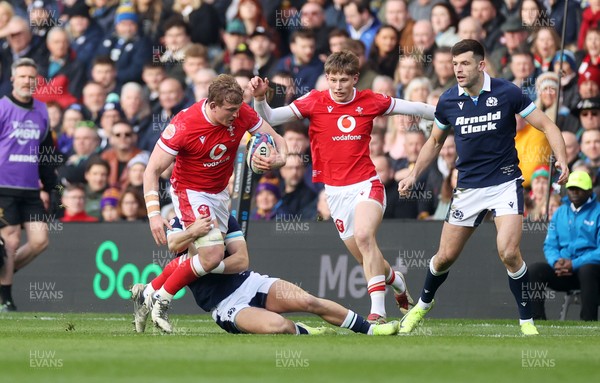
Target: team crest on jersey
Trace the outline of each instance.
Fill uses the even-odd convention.
[[[203,204],[199,206],[197,210],[199,214],[200,217],[208,217],[211,215],[209,206],[205,204]]]
[[[498,105],[498,101],[497,98],[493,97],[489,97],[486,101],[486,106],[491,107],[497,106]]]
[[[328,112],[331,113],[333,109],[333,106],[329,105],[327,107]]]
[[[176,128],[175,125],[171,124],[169,124],[165,129],[162,134],[162,137],[166,140],[173,138],[176,132]]]
[[[343,115],[339,117],[337,121],[337,125],[338,129],[344,133],[349,133],[353,131],[355,129],[356,125],[356,121],[353,116],[347,115]]]
[[[364,109],[362,107],[358,106],[355,110],[359,115],[362,115],[362,113]]]
[[[235,127],[233,126],[229,126],[227,129],[230,135],[230,136],[234,136],[235,135],[234,133]]]
[[[336,219],[335,223],[336,227],[340,233],[343,233],[345,230],[344,226],[344,222],[340,219]]]
[[[213,160],[217,160],[221,159],[227,150],[227,147],[223,144],[216,144],[211,150],[209,154],[209,155]]]

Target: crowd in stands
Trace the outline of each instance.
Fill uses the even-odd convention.
[[[63,221],[139,221],[146,217],[142,194],[142,175],[156,141],[175,114],[207,95],[209,84],[220,73],[233,74],[243,88],[253,76],[269,77],[273,90],[271,106],[283,106],[313,89],[328,89],[322,66],[329,53],[347,49],[359,55],[362,70],[357,89],[371,89],[394,97],[435,104],[442,93],[455,84],[450,47],[465,37],[481,41],[486,49],[486,72],[513,81],[560,127],[567,146],[571,170],[583,170],[591,175],[595,196],[600,192],[600,0],[568,1],[567,20],[564,15],[565,0],[225,0],[16,0],[0,2],[0,97],[11,93],[10,64],[22,56],[34,59],[40,69],[34,97],[47,103],[56,146],[63,158],[57,169],[63,189],[51,208]],[[432,122],[401,116],[376,118],[369,148],[377,170],[386,187],[387,205],[384,218],[444,219],[456,180],[454,139],[448,138],[438,159],[418,181],[409,196],[399,197],[396,184],[410,171],[433,126]],[[275,127],[285,138],[291,154],[282,170],[259,178],[254,194],[252,219],[271,220],[282,213],[306,220],[330,219],[322,185],[313,183],[308,127],[301,121]],[[524,181],[527,220],[544,219],[561,204],[561,190],[549,181],[548,157],[551,151],[544,135],[519,118],[516,140]],[[169,206],[169,172],[161,177],[161,206]],[[545,211],[550,184],[550,211]],[[566,44],[561,56],[561,36]],[[249,91],[244,101],[253,103]],[[173,212],[165,208],[165,217]]]

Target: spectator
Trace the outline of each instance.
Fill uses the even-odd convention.
[[[551,69],[551,63],[560,47],[560,37],[553,27],[542,27],[537,30],[533,36],[533,41],[532,52],[534,55],[534,62],[537,68],[544,72],[545,72]]]
[[[194,76],[193,80],[194,86],[194,99],[197,103],[200,100],[208,97],[208,89],[213,80],[218,76],[216,72],[211,68],[203,68],[198,71]]]
[[[180,80],[186,85],[186,98],[189,100],[194,100],[194,84],[193,79],[196,73],[201,69],[205,69],[210,67],[210,61],[208,55],[208,51],[205,46],[198,44],[192,44],[185,50],[185,59],[182,64],[182,66],[184,77]]]
[[[135,133],[140,137],[140,132],[146,130],[151,124],[151,115],[147,97],[145,97],[142,86],[137,83],[131,82],[125,84],[122,88],[120,98],[120,104],[123,116],[126,120],[133,128]]]
[[[524,217],[530,221],[541,221],[547,219],[546,213],[546,206],[548,194],[548,188],[549,170],[546,164],[535,169],[531,177],[531,190],[528,194],[526,204],[525,202],[526,210]]]
[[[332,0],[331,4],[325,8],[325,16],[326,24],[332,27],[341,29],[346,30],[347,26],[343,9],[347,3],[348,4],[349,0]]]
[[[328,40],[329,34],[333,28],[333,27],[327,25],[325,21],[325,15],[323,7],[318,2],[306,2],[302,7],[300,13],[300,24],[302,28],[310,30],[314,33],[316,42],[315,53],[316,56],[325,55],[329,54],[329,45]]]
[[[404,156],[391,164],[394,172],[394,179],[398,181],[405,178],[411,171],[426,140],[425,135],[421,129],[416,128],[416,126],[411,124],[409,128],[406,130],[404,142]],[[426,180],[427,172],[424,172],[420,179]]]
[[[586,164],[591,168],[593,175],[597,175],[600,169],[600,129],[594,129],[592,130],[586,130],[582,133],[581,138],[581,151],[584,156],[586,160]]]
[[[329,47],[329,51],[332,53],[341,52],[344,47],[346,43],[350,38],[348,32],[344,29],[345,30],[337,29],[333,29],[330,33],[328,37]]]
[[[81,98],[82,90],[85,80],[85,74],[83,64],[75,58],[75,53],[69,48],[69,39],[65,30],[59,27],[54,27],[48,34],[46,42],[50,56],[45,56],[43,60],[39,62],[39,72],[35,96],[39,100],[46,103],[52,101],[57,101],[62,108],[66,108]]]
[[[567,5],[567,15],[565,39],[565,46],[576,46],[578,36],[581,14],[580,4],[569,1]],[[563,29],[565,0],[548,0],[551,7],[549,19],[554,21],[553,26],[557,32],[561,33]]]
[[[96,53],[99,55],[108,55],[116,65],[117,71],[117,92],[123,84],[131,81],[140,82],[142,70],[145,61],[152,55],[151,44],[145,37],[138,35],[138,18],[130,4],[122,4],[117,10],[115,20],[115,33],[103,41],[101,46]]]
[[[538,76],[536,80],[536,93],[538,97],[535,102],[536,106],[546,114],[546,116],[558,125],[562,131],[576,131],[579,123],[571,114],[570,110],[564,106],[560,106],[558,100],[558,94],[559,82],[558,75],[553,72],[546,72]]]
[[[104,106],[107,95],[106,91],[102,85],[98,83],[94,82],[88,82],[83,89],[82,95],[83,113],[85,118],[94,122],[99,122],[99,116],[100,112]]]
[[[84,185],[76,184],[66,186],[61,199],[61,206],[64,207],[64,214],[60,221],[65,222],[98,222],[98,218],[88,215],[85,210],[86,198]]]
[[[434,29],[436,45],[439,47],[445,46],[450,48],[460,40],[459,36],[457,34],[458,22],[458,18],[454,9],[451,5],[441,2],[434,5],[431,9],[431,15],[430,20]]]
[[[264,176],[260,179],[255,192],[256,209],[251,215],[251,220],[272,220],[277,216],[285,213],[281,208],[281,194],[279,186],[279,182],[277,178],[269,178]]]
[[[102,153],[101,158],[108,162],[110,166],[109,181],[109,185],[119,187],[123,190],[127,187],[128,179],[128,174],[127,163],[136,155],[142,151],[136,145],[137,136],[135,134],[131,125],[124,121],[120,121],[113,125],[110,140],[111,148]],[[142,204],[142,207],[146,205]]]
[[[87,73],[91,66],[93,60],[96,54],[96,50],[100,44],[105,34],[102,28],[91,18],[89,6],[83,1],[76,1],[74,5],[64,10],[68,18],[68,22],[65,28],[69,35],[70,39],[70,48],[74,51],[78,61],[82,63],[84,72]]]
[[[417,58],[418,61],[423,64],[424,73],[428,76],[433,73],[432,63],[433,53],[437,48],[435,41],[435,34],[431,22],[427,20],[420,20],[415,23],[413,28],[414,52],[412,52]]]
[[[109,148],[111,144],[110,140],[112,133],[112,129],[115,123],[119,121],[124,119],[124,115],[122,111],[119,103],[113,102],[107,102],[99,113],[100,129],[98,133],[101,139],[100,147],[99,148],[99,152],[103,152]]]
[[[238,70],[232,74],[236,81],[244,91],[243,96],[243,102],[250,105],[252,104],[253,100],[252,92],[248,87],[249,82],[254,76],[253,72],[249,70]]]
[[[371,135],[371,139],[369,145],[370,156],[373,160],[374,157],[385,155],[384,149],[385,139],[385,131],[380,129],[373,129]]]
[[[533,34],[538,31],[542,27],[550,25],[547,15],[548,13],[545,7],[544,3],[537,0],[523,0],[521,3],[519,13],[517,16],[522,20],[523,26],[527,29]],[[532,39],[527,42],[530,42],[534,39]]]
[[[81,121],[77,125],[73,134],[73,153],[62,166],[58,168],[58,176],[61,184],[64,185],[84,183],[85,179],[84,175],[87,162],[90,156],[98,152],[100,141],[95,124],[91,121]]]
[[[574,171],[570,176],[566,185],[568,202],[559,207],[552,219],[544,244],[544,253],[547,263],[534,263],[529,268],[530,280],[536,299],[532,300],[534,319],[546,319],[543,289],[548,288],[559,291],[581,290],[581,306],[580,319],[586,321],[597,321],[600,286],[600,205],[592,191],[592,182],[588,174],[582,171]]]
[[[130,222],[135,222],[146,221],[147,213],[143,196],[136,189],[126,188],[120,196],[117,206],[118,217],[123,221]]]
[[[248,37],[246,33],[245,27],[242,21],[236,19],[227,23],[227,26],[222,38],[225,46],[225,49],[219,57],[214,60],[213,67],[217,72],[222,73],[230,61],[230,56],[240,44],[245,43]]]
[[[484,39],[483,44],[487,52],[493,52],[497,46],[500,40],[501,32],[500,26],[502,25],[505,20],[503,16],[497,12],[497,10],[492,0],[472,0],[471,5],[471,16],[478,20],[483,27],[484,28],[486,37]]]
[[[424,20],[430,20],[433,7],[437,4],[442,2],[444,0],[414,0],[409,2],[409,12],[412,18],[417,21]]]
[[[46,105],[48,112],[50,132],[51,132],[53,141],[56,142],[57,138],[57,134],[60,127],[62,118],[63,110],[59,104],[55,101],[49,101]]]
[[[40,37],[43,40],[45,40],[48,32],[51,28],[57,25],[55,18],[51,13],[50,9],[52,5],[50,1],[44,0],[30,1],[27,5],[27,12],[29,15],[29,24],[32,35]]]
[[[276,68],[277,72],[285,71],[292,74],[297,91],[294,98],[296,98],[314,88],[317,80],[324,69],[323,64],[315,54],[315,37],[312,31],[299,30],[292,33],[290,43],[290,47],[291,53],[280,60]]]
[[[442,147],[436,161],[431,164],[429,168],[424,189],[429,192],[431,199],[428,201],[423,201],[430,203],[429,209],[434,211],[434,215],[442,213],[436,209],[442,199],[447,204],[452,197],[452,192],[455,187],[444,190],[444,186],[449,187],[451,184],[451,175],[456,166],[457,156],[455,140],[453,134],[449,134]],[[444,219],[446,213],[448,209],[446,205],[443,209],[444,217],[440,218],[432,218],[435,219]]]
[[[237,19],[242,21],[244,25],[247,35],[253,34],[256,28],[260,27],[268,29],[268,24],[264,15],[262,6],[259,0],[239,0],[237,15],[234,19]]]
[[[368,0],[350,0],[347,5],[343,7],[343,9],[347,25],[347,30],[353,40],[359,40],[363,42],[365,46],[365,54],[369,55],[371,47],[377,32],[381,25],[381,24],[377,17],[371,13]]]
[[[146,168],[148,164],[150,153],[146,151],[142,151],[130,160],[127,165],[128,171],[128,187],[132,189],[136,189],[139,193],[143,194],[143,175]]]
[[[415,21],[411,18],[406,0],[386,0],[384,7],[384,17],[385,23],[394,27],[400,33],[400,41],[399,43],[400,53],[406,52],[408,53],[413,52],[414,43],[413,40],[413,33],[412,31]]]
[[[192,45],[191,36],[191,28],[181,17],[177,15],[166,21],[165,26],[164,43],[165,51],[160,55],[159,60],[165,68],[167,76],[174,77],[183,82],[185,78],[182,65],[185,61],[186,55],[186,50]]]
[[[577,129],[572,130],[579,139],[584,131],[600,129],[600,97],[594,97],[592,98],[586,98],[580,101],[577,105],[577,113],[579,116],[579,122],[580,124]]]
[[[510,71],[513,75],[512,82],[526,94],[528,95],[531,100],[535,101],[537,97],[535,90],[535,79],[538,73],[535,67],[532,53],[528,50],[517,49],[512,55],[512,59],[509,65],[510,67]]]
[[[504,41],[504,45],[500,46],[491,53],[490,57],[490,61],[502,78],[508,79],[512,79],[514,75],[510,69],[509,64],[511,63],[513,54],[520,50],[526,50],[527,48],[526,42],[529,35],[528,30],[524,28],[523,24],[520,19],[513,17],[507,20],[501,27],[502,37]]]
[[[249,71],[250,73],[254,73],[255,61],[254,55],[251,51],[246,44],[240,44],[236,49],[231,56],[229,68],[228,67],[229,75],[240,71]]]
[[[419,77],[423,75],[423,69],[421,64],[417,57],[412,55],[404,55],[400,56],[398,65],[394,76],[394,80],[396,84],[396,97],[404,99],[404,92],[407,86],[413,78]]]
[[[506,19],[512,16],[519,16],[520,8],[522,0],[503,0],[499,5],[497,2],[497,7],[499,7],[499,11],[502,16]]]
[[[578,48],[580,49],[584,48],[584,43],[588,35],[590,30],[597,27],[600,20],[600,1],[596,0],[589,0],[589,6],[583,11],[580,26],[578,42]]]
[[[468,16],[459,20],[457,34],[461,40],[468,39],[472,39],[482,43],[485,37],[485,33],[481,24],[478,20],[470,16]]]
[[[471,13],[471,1],[469,0],[449,0],[449,3],[452,5],[456,12],[458,16],[461,20],[467,17],[470,17]]]
[[[600,96],[600,70],[592,67],[587,67],[584,72],[580,72],[578,79],[578,94],[580,100],[594,98]]]
[[[213,5],[209,1],[193,0],[175,0],[173,6],[173,11],[183,16],[184,19],[189,25],[195,27],[191,31],[191,36],[192,42],[202,44],[206,46],[219,45],[219,34],[221,27],[220,17]]]
[[[101,217],[101,211],[100,204],[103,194],[108,187],[108,178],[110,170],[109,164],[105,161],[98,157],[93,157],[87,162],[84,176],[86,181],[85,192],[85,212],[90,216],[100,219]]]
[[[58,136],[57,145],[60,152],[64,155],[70,155],[73,150],[73,137],[76,126],[83,120],[83,114],[81,104],[72,104],[63,112],[62,124]]]
[[[394,27],[387,25],[383,25],[376,33],[373,45],[369,55],[368,66],[378,73],[391,77],[393,77],[399,58],[399,50],[398,46],[399,42],[399,34]]]
[[[566,149],[568,165],[571,171],[573,166],[576,161],[580,160],[580,146],[576,136],[573,132],[567,131],[562,131],[563,141],[564,139]]]
[[[6,27],[11,19],[14,15],[14,9],[12,5],[7,1],[2,0],[4,1],[0,1],[0,44],[3,43],[5,38],[8,34]]]
[[[276,47],[269,34],[265,28],[258,26],[249,37],[248,42],[248,46],[250,50],[254,55],[255,63],[255,68],[252,70],[257,73],[260,78],[271,77],[271,76],[277,62],[277,60],[274,54]]]
[[[119,0],[85,0],[90,7],[90,13],[94,22],[100,26],[103,31],[103,35],[107,35],[113,32],[115,22],[115,18],[119,4]]]
[[[120,190],[117,188],[108,188],[103,194],[100,204],[102,219],[103,222],[115,222],[119,220],[119,214],[117,209],[118,203],[120,196]]]
[[[164,36],[164,25],[174,14],[172,10],[168,8],[163,0],[132,0],[132,4],[136,13],[138,16],[139,23],[138,30],[149,39],[153,46],[157,46],[161,37]]]
[[[405,100],[410,101],[426,102],[428,96],[432,89],[431,81],[426,77],[417,77],[410,81],[406,88],[404,98]]]
[[[446,46],[442,46],[434,51],[433,60],[433,76],[431,80],[431,85],[433,89],[440,89],[444,91],[456,85],[456,81],[453,68],[451,48]]]
[[[117,91],[117,69],[115,63],[107,56],[99,56],[94,59],[92,65],[90,75],[92,81],[100,84],[103,88],[106,94]]]
[[[145,97],[149,100],[150,110],[154,110],[157,106],[159,102],[158,98],[159,94],[159,86],[162,81],[166,76],[166,72],[163,66],[158,64],[154,62],[148,62],[143,66],[142,75],[143,85]]]
[[[575,56],[570,50],[564,50],[562,60],[561,92],[562,104],[570,110],[574,111],[579,100],[578,91],[578,78],[576,61]],[[559,51],[555,56],[551,66],[554,72],[558,74],[561,69],[561,55]]]
[[[301,154],[288,154],[286,164],[279,170],[283,184],[283,194],[281,198],[281,209],[287,213],[304,220],[314,220],[316,216],[317,193],[309,187],[304,178],[305,168],[304,158]]]
[[[1,77],[0,80],[0,97],[10,94],[11,90],[11,73],[10,69],[13,62],[20,58],[30,58],[37,62],[41,62],[47,55],[47,49],[44,40],[37,36],[34,37],[31,33],[28,21],[18,16],[14,16],[5,28],[6,37],[8,45],[0,50]]]

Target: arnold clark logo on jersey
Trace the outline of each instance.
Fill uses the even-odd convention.
[[[465,134],[477,133],[487,131],[496,130],[496,121],[501,120],[501,111],[498,111],[494,113],[490,112],[484,115],[477,116],[473,117],[466,117],[462,116],[457,118],[455,124],[456,129],[460,129],[460,133],[464,135]]]
[[[361,140],[362,136],[360,135],[353,135],[349,134],[356,128],[356,121],[354,117],[349,115],[343,115],[338,118],[337,122],[337,126],[340,131],[346,134],[336,136],[332,136],[332,141],[354,141]]]

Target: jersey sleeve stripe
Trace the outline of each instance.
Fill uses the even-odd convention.
[[[304,118],[300,112],[294,104],[293,103],[288,105],[291,109],[294,114],[295,114],[298,119],[302,119]]]
[[[249,131],[251,133],[255,132],[257,130],[262,126],[263,122],[262,116],[261,118],[259,115],[259,119],[256,125],[252,127]]]
[[[437,118],[435,118],[435,122],[438,127],[439,128],[443,130],[445,130],[451,125],[447,124],[449,125],[442,124]]]
[[[532,102],[522,111],[519,113],[521,117],[525,118],[526,117],[536,108],[535,104]]]
[[[390,106],[388,108],[383,115],[389,115],[394,109],[396,104],[396,100],[395,98],[391,98]]]
[[[167,237],[171,235],[176,233],[183,232],[183,229],[176,228],[172,228],[167,230],[166,235]]]
[[[176,151],[167,146],[160,138],[157,143],[159,147],[165,151],[166,152],[174,156],[178,155],[178,151]]]

